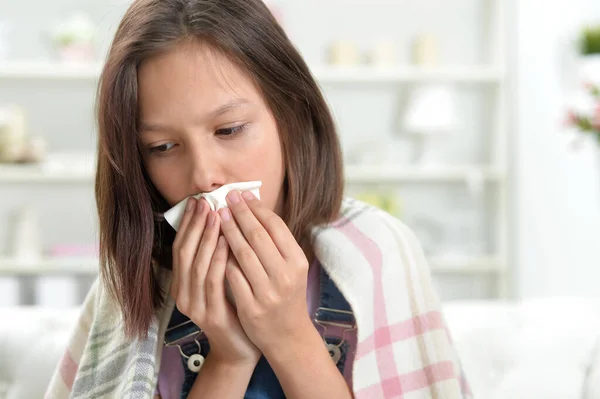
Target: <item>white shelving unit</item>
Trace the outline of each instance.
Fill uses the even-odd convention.
[[[388,67],[348,67],[326,66],[315,66],[310,69],[318,81],[323,84],[388,84],[410,82],[448,81],[459,83],[480,83],[497,84],[502,82],[504,78],[504,70],[499,68],[479,67],[460,67],[420,68],[408,66]],[[16,62],[0,62],[0,79],[23,80],[97,80],[102,68],[101,64],[82,64],[46,61],[20,61]]]
[[[495,107],[493,114],[494,123],[485,130],[493,135],[491,142],[494,150],[490,164],[467,164],[424,169],[409,166],[389,165],[345,165],[346,180],[348,184],[380,184],[397,185],[405,183],[431,184],[448,183],[465,184],[476,182],[494,183],[483,186],[494,191],[498,206],[495,210],[497,223],[495,253],[476,257],[446,258],[431,257],[430,263],[434,273],[464,275],[468,276],[481,274],[494,276],[497,282],[497,297],[510,297],[510,275],[508,237],[508,190],[509,186],[507,164],[508,127],[505,28],[506,2],[502,0],[488,0],[490,23],[495,29],[491,34],[491,43],[487,48],[493,49],[491,65],[459,66],[432,68],[419,68],[403,66],[385,68],[313,66],[312,71],[321,85],[350,85],[391,87],[398,85],[439,81],[485,88],[493,88]],[[24,61],[20,62],[0,62],[0,85],[4,81],[82,81],[97,82],[102,65],[98,64],[69,64],[46,61]],[[49,167],[43,164],[15,166],[0,165],[0,184],[92,184],[94,177],[94,168]],[[71,258],[53,258],[36,261],[23,261],[7,258],[0,258],[0,275],[21,275],[30,276],[52,274],[72,274],[95,275],[99,267],[95,258]]]

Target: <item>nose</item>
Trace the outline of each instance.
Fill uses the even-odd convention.
[[[199,193],[209,192],[217,189],[225,184],[223,173],[221,172],[221,168],[216,158],[212,156],[210,151],[202,151],[202,155],[198,151],[194,151],[191,155],[191,174],[192,195]]]

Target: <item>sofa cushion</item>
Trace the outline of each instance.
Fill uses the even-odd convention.
[[[6,399],[42,398],[54,370],[64,352],[71,330],[79,312],[79,308],[71,309],[53,309],[34,307],[19,307],[15,308],[0,308],[0,316],[4,322],[0,327],[0,381],[3,381]]]
[[[597,389],[595,385],[589,382],[588,375],[596,359],[594,350],[600,333],[600,301],[574,298],[549,298],[518,303],[482,302],[456,302],[447,304],[444,308],[450,331],[460,355],[466,375],[476,397],[493,399],[519,397],[537,399],[580,399],[587,389]]]

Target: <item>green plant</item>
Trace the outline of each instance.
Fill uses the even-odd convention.
[[[585,28],[581,34],[580,41],[580,50],[582,55],[600,54],[600,25],[592,26]]]
[[[60,46],[67,46],[77,44],[86,44],[91,42],[93,38],[95,26],[88,16],[84,14],[76,14],[54,27],[52,36],[55,43]]]

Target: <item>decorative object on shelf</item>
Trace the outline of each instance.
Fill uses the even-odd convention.
[[[88,62],[93,61],[94,57],[93,35],[94,35],[95,26],[89,16],[83,13],[77,13],[61,23],[54,28],[51,36],[54,46],[58,53],[60,59],[64,61],[75,62]]]
[[[44,157],[45,151],[45,143],[42,138],[29,136],[27,128],[27,119],[24,111],[21,107],[15,106],[7,106],[0,108],[0,162],[19,163],[25,163],[38,162]]]
[[[373,191],[363,191],[356,195],[355,194],[355,198],[361,201],[374,206],[387,212],[399,218],[401,217],[401,209],[400,200],[393,192]]]
[[[19,159],[26,145],[27,140],[26,123],[26,118],[24,110],[16,106],[7,106],[0,109],[0,162],[13,162]]]
[[[346,65],[356,65],[361,63],[361,55],[360,51],[358,47],[355,43],[347,40],[338,40],[331,43],[328,49],[327,62],[331,65],[339,65],[337,66]]]
[[[58,244],[53,246],[52,246],[49,252],[50,256],[57,258],[63,258],[70,257],[68,258],[79,257],[94,258],[99,256],[99,248],[97,244],[78,245],[74,244]]]
[[[349,40],[338,40],[331,43],[328,49],[327,59],[327,63],[331,65],[346,66],[369,65],[375,67],[386,67],[393,66],[397,61],[397,55],[396,44],[392,39],[384,38],[376,40],[368,51],[362,51],[356,43]]]
[[[397,63],[397,52],[395,40],[383,38],[376,41],[373,45],[368,58],[368,62],[372,65],[376,67],[386,67],[391,66]]]
[[[9,250],[10,256],[20,260],[38,260],[42,258],[43,252],[41,241],[41,237],[38,216],[36,209],[29,205],[26,205],[15,210],[8,219],[10,219],[8,235],[9,237]]]
[[[411,136],[415,145],[415,162],[425,166],[434,165],[440,163],[438,145],[440,144],[442,137],[454,129],[457,123],[454,94],[452,88],[448,84],[434,82],[421,85],[414,89],[410,94],[405,111],[401,115],[401,127],[403,132]],[[430,68],[437,65],[437,39],[431,35],[423,35],[415,38],[414,49],[414,64],[422,68]]]

